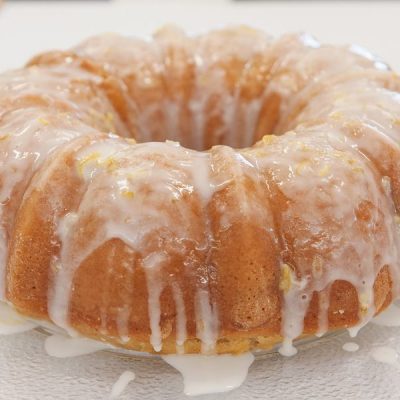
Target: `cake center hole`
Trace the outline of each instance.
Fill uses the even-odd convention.
[[[216,145],[225,145],[237,148],[242,148],[251,146],[265,135],[274,133],[279,119],[280,98],[277,94],[273,93],[267,96],[256,98],[242,98],[233,95],[205,101],[195,100],[189,100],[187,104],[183,105],[173,101],[166,101],[154,105],[151,113],[144,115],[139,125],[139,133],[135,136],[139,142],[160,141],[170,140],[178,142],[183,146],[195,150],[206,150]]]

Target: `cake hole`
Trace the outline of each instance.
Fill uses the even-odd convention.
[[[235,148],[243,148],[251,146],[266,135],[277,134],[274,130],[278,122],[281,98],[275,92],[266,97],[243,99],[236,95],[231,95],[224,90],[220,98],[214,99],[213,105],[204,104],[204,100],[192,98],[184,102],[180,99],[164,101],[152,104],[152,118],[148,118],[140,124],[135,136],[136,142],[149,142],[153,141],[160,142],[167,140],[178,142],[184,147],[200,151],[207,150],[216,145],[225,145]],[[266,85],[266,82],[258,82],[254,76],[254,85]]]

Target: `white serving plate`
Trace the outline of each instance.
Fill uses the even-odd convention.
[[[262,357],[258,357],[251,367],[246,382],[238,389],[227,393],[195,397],[202,400],[238,399],[243,400],[295,400],[328,399],[398,400],[400,391],[400,364],[390,365],[376,362],[370,355],[371,350],[378,346],[389,346],[400,354],[400,328],[389,328],[369,324],[361,330],[357,338],[351,340],[346,331],[299,347],[299,353],[291,358],[285,358],[276,353],[270,353]],[[66,359],[58,359],[48,356],[44,350],[44,335],[36,331],[31,331],[26,333],[10,336],[0,336],[0,399],[37,400],[70,399],[99,400],[109,398],[112,386],[122,372],[129,370],[135,371],[136,379],[130,383],[119,399],[124,400],[132,399],[171,400],[190,399],[183,392],[182,376],[159,358],[137,358],[107,351]],[[356,341],[361,349],[353,354],[342,350],[342,345],[348,341]]]

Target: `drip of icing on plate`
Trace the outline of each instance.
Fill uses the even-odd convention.
[[[360,347],[357,343],[353,342],[346,342],[348,343],[344,343],[342,347],[343,350],[349,352],[354,352],[358,351]]]
[[[121,395],[126,388],[129,383],[135,379],[135,373],[131,371],[127,370],[122,373],[114,384],[111,391],[110,397],[111,399],[115,399]]]
[[[0,302],[0,335],[6,335],[20,333],[34,329],[37,325],[33,322],[28,320],[22,316],[10,306],[3,302]]]
[[[72,337],[68,337],[63,335],[54,334],[46,338],[45,343],[45,350],[48,355],[58,358],[66,358],[89,354],[92,353],[109,348],[110,346],[101,342],[85,338]]]
[[[370,354],[373,359],[378,362],[392,365],[396,365],[399,366],[398,359],[398,354],[395,349],[392,348],[387,346],[380,346],[372,349]]]
[[[287,357],[291,357],[297,354],[297,349],[293,344],[293,340],[285,338],[284,339],[282,343],[282,344],[278,350],[279,353],[283,356]]]
[[[163,360],[179,371],[182,374],[184,382],[184,394],[191,396],[229,391],[238,387],[243,383],[247,376],[248,370],[254,359],[253,353],[244,353],[239,355],[230,355],[226,354],[220,355],[168,355],[162,356]]]
[[[358,333],[359,333],[363,326],[359,325],[356,325],[356,326],[348,328],[347,329],[348,332],[350,337],[353,338],[357,337]]]

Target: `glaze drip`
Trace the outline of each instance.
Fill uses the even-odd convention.
[[[254,360],[254,356],[248,352],[240,355],[222,355],[216,356],[208,355],[167,355],[162,357],[166,362],[175,368],[182,374],[184,381],[184,393],[190,396],[194,396],[213,393],[227,392],[240,386],[246,378],[250,366]]]

